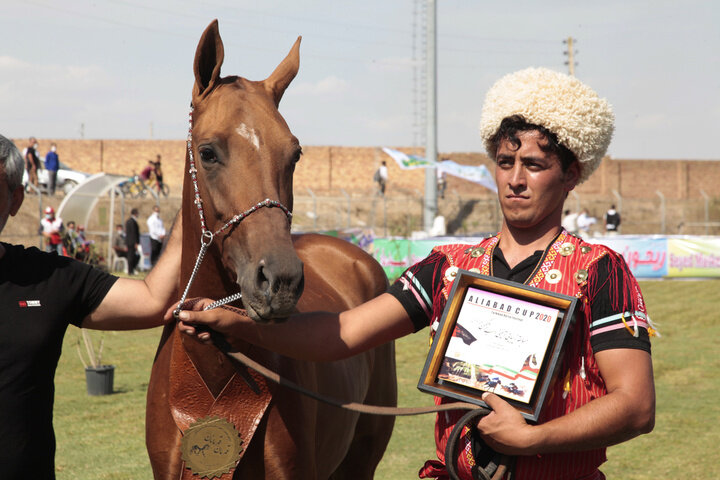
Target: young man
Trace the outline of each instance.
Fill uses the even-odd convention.
[[[576,324],[566,344],[558,380],[549,394],[537,425],[528,425],[518,411],[496,394],[486,393],[483,398],[494,411],[470,427],[460,439],[458,465],[461,478],[472,479],[472,440],[478,436],[495,451],[518,456],[513,480],[597,480],[605,478],[598,468],[605,460],[605,448],[653,430],[655,398],[649,338],[649,322],[640,290],[621,256],[603,246],[589,244],[561,228],[563,205],[568,193],[597,168],[611,140],[614,118],[609,104],[576,78],[544,69],[527,69],[501,78],[486,95],[480,129],[487,151],[496,162],[495,177],[504,219],[500,233],[477,244],[437,246],[427,258],[408,269],[387,293],[342,314],[316,312],[296,315],[281,323],[261,325],[228,310],[184,311],[180,314],[182,332],[209,342],[209,333],[196,331],[194,324],[206,325],[224,334],[228,340],[242,339],[288,356],[313,360],[329,360],[345,357],[429,326],[433,332],[443,311],[458,268],[469,270],[580,298]],[[464,412],[438,414],[435,433],[438,460],[429,460],[420,471],[420,478],[447,478],[444,453],[448,435]],[[209,302],[207,298],[192,308],[200,309]]]
[[[37,249],[0,242],[0,367],[0,477],[9,479],[24,478],[51,480],[55,478],[54,469],[55,440],[52,425],[54,393],[54,376],[61,350],[64,335],[69,324],[79,327],[106,330],[123,330],[155,327],[162,323],[162,315],[175,295],[180,262],[181,228],[178,221],[168,243],[165,254],[145,280],[120,279],[70,258],[42,252]],[[23,159],[12,142],[0,135],[0,233],[9,217],[17,213],[25,197],[22,184]]]

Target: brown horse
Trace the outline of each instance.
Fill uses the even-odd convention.
[[[183,244],[180,286],[184,288],[192,274],[204,230],[215,232],[188,295],[218,298],[241,291],[243,306],[255,321],[280,319],[295,311],[342,311],[383,293],[388,281],[374,258],[347,242],[317,234],[292,236],[286,208],[292,210],[293,172],[302,150],[277,109],[281,96],[298,71],[300,38],[268,79],[254,82],[240,77],[219,77],[224,51],[216,20],[204,31],[195,55],[192,124],[185,171],[197,172],[184,178],[182,214]],[[147,446],[156,479],[198,478],[183,459],[182,437],[202,418],[226,419],[239,432],[242,450],[234,470],[232,464],[221,479],[371,479],[391,436],[394,418],[361,415],[325,405],[281,387],[270,385],[254,372],[235,369],[218,349],[180,336],[173,324],[165,328],[153,367],[148,391],[146,429]],[[336,399],[394,406],[396,399],[394,347],[390,344],[341,362],[321,363],[298,361],[247,344],[244,352],[287,378]],[[267,197],[273,204],[257,205]],[[221,229],[234,216],[236,221]]]

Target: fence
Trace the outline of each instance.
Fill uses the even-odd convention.
[[[387,196],[360,194],[351,195],[344,191],[320,194],[308,189],[304,192],[295,192],[293,230],[298,231],[317,231],[351,229],[372,229],[377,236],[411,236],[412,232],[423,229],[423,195],[417,191]],[[664,235],[720,235],[720,197],[714,197],[704,194],[702,199],[668,200],[659,192],[645,199],[624,198],[614,192],[614,197],[581,195],[572,191],[565,204],[566,208],[577,212],[584,209],[597,220],[590,233],[604,233],[603,216],[612,203],[622,216],[620,234]],[[461,195],[456,191],[449,191],[445,198],[438,200],[438,214],[444,217],[448,235],[471,235],[498,231],[502,221],[499,205],[495,196],[489,193],[475,196]]]
[[[384,196],[362,192],[349,193],[344,190],[320,193],[308,189],[294,193],[293,231],[298,232],[337,230],[372,230],[377,237],[411,237],[413,232],[423,230],[423,195],[418,190],[399,192]],[[576,212],[584,208],[597,220],[590,233],[604,233],[602,217],[611,204],[615,204],[622,217],[619,233],[650,235],[720,235],[720,198],[704,194],[702,198],[686,200],[669,200],[656,193],[644,199],[582,195],[571,192],[564,206]],[[438,199],[438,214],[444,216],[447,235],[473,236],[497,232],[501,226],[502,218],[495,194],[463,195],[454,190],[449,190],[443,199]],[[54,200],[55,208],[61,199],[29,194],[26,198],[18,217],[10,219],[3,233],[3,241],[42,247],[38,229],[44,207]],[[88,236],[104,247],[108,239],[101,233],[107,230],[108,206],[104,200],[98,203],[87,228]],[[144,219],[150,212],[155,199],[131,200],[116,206],[115,219],[125,219],[130,208],[136,205],[140,210],[140,218]],[[174,213],[180,205],[179,196],[159,200],[166,225],[171,225]]]

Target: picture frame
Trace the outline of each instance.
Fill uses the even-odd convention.
[[[458,270],[456,277],[426,360],[418,385],[420,391],[488,407],[481,397],[484,392],[494,392],[515,407],[528,421],[536,423],[546,399],[557,376],[557,369],[574,315],[578,298],[464,270]]]

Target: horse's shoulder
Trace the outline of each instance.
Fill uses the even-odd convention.
[[[307,268],[319,268],[326,272],[331,269],[344,275],[352,275],[355,282],[361,281],[374,286],[375,295],[384,292],[387,287],[387,278],[383,269],[376,259],[361,248],[343,239],[327,235],[313,233],[292,235],[294,246],[298,255]]]
[[[345,258],[351,261],[358,259],[361,261],[368,261],[375,262],[374,258],[358,246],[340,238],[328,235],[313,233],[305,234],[293,234],[292,237],[294,247],[299,254],[306,252],[318,253]]]

